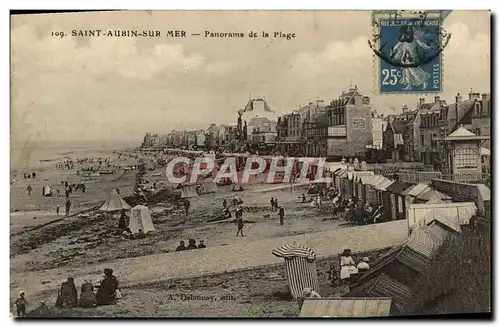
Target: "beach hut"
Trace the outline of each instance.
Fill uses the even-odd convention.
[[[134,233],[138,233],[139,229],[142,229],[144,233],[147,233],[155,230],[150,213],[148,207],[141,205],[137,205],[131,209],[131,215],[129,225],[130,230]]]
[[[272,251],[275,256],[284,258],[289,289],[292,296],[296,301],[303,296],[302,291],[306,288],[310,288],[319,293],[319,284],[316,272],[316,266],[315,262],[316,258],[316,254],[313,250],[302,245],[294,244],[287,245],[284,245]]]
[[[334,178],[334,187],[338,189],[342,188],[341,187],[341,181],[342,175],[343,175],[347,172],[347,168],[342,168],[340,169],[335,171],[333,175],[334,175],[333,180]]]
[[[397,280],[383,273],[382,273],[369,281],[352,288],[346,296],[351,297],[386,297],[391,298],[392,302],[391,311],[395,316],[402,313],[410,302],[412,297],[412,292],[409,287]]]
[[[305,299],[300,312],[299,317],[304,318],[321,318],[359,318],[382,317],[389,316],[391,309],[391,298],[385,297],[358,297],[354,298],[340,297],[334,298],[309,298]]]
[[[109,193],[108,198],[105,202],[100,208],[99,210],[102,211],[108,212],[112,212],[131,209],[131,206],[122,199],[115,189],[114,189]]]
[[[211,193],[215,193],[217,190],[216,184],[212,182],[207,182],[202,184],[202,193],[204,194]]]
[[[188,184],[182,185],[181,192],[181,198],[185,198],[196,197],[198,196],[197,189],[197,185],[193,183],[194,184]]]
[[[365,189],[364,185],[368,183],[374,176],[374,172],[372,171],[357,171],[355,172],[354,181],[354,196],[357,196],[356,197],[364,202],[366,201],[366,196]]]
[[[425,225],[434,220],[438,220],[458,232],[461,232],[461,225],[469,225],[470,219],[477,213],[477,208],[474,202],[457,202],[453,203],[439,203],[411,204],[406,213],[407,217],[408,227],[409,232],[418,227]]]
[[[364,184],[365,190],[365,197],[366,201],[374,205],[376,204],[379,205],[378,201],[377,194],[375,187],[378,183],[385,179],[385,177],[381,175],[375,175],[370,178],[370,179],[366,181],[366,184]]]
[[[426,192],[419,194],[416,198],[419,203],[429,203],[429,201],[433,202],[434,203],[451,203],[453,199],[449,196],[443,193],[433,189],[431,189]]]
[[[389,193],[390,205],[390,209],[389,211],[391,215],[391,220],[405,219],[406,201],[403,192],[410,188],[414,186],[414,184],[409,183],[401,181],[397,181],[386,187],[385,192]]]
[[[384,219],[390,220],[391,212],[391,208],[390,193],[386,191],[386,188],[395,182],[396,181],[390,180],[389,179],[385,177],[373,188],[375,188],[377,195],[377,202],[378,204],[383,206],[384,209],[383,212]]]

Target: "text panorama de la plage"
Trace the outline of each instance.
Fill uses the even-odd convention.
[[[158,38],[162,37],[173,38],[200,37],[217,39],[226,38],[230,39],[247,38],[277,38],[289,40],[296,38],[296,34],[291,32],[275,31],[268,31],[224,32],[217,32],[206,30],[202,32],[190,32],[183,30],[171,30],[167,31],[155,30],[127,30],[115,29],[111,30],[95,29],[87,29],[83,30],[72,30],[70,35],[74,37],[112,37],[135,38]],[[54,31],[51,36],[64,37],[68,34],[62,31]]]

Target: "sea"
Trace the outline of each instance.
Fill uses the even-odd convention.
[[[11,173],[17,173],[24,169],[40,167],[45,162],[55,161],[62,158],[88,157],[99,153],[103,153],[115,150],[137,148],[141,142],[116,140],[108,141],[99,140],[85,141],[77,140],[79,141],[36,141],[23,144],[15,144],[11,142],[10,147],[10,167]]]

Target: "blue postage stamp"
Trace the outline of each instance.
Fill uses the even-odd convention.
[[[376,80],[380,94],[407,94],[441,92],[443,88],[443,50],[449,42],[450,36],[442,28],[443,12],[439,11],[412,12],[404,11],[388,11],[384,12],[376,12],[372,15],[373,39],[369,44],[376,56]]]

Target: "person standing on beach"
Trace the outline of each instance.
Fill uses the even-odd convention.
[[[282,207],[280,207],[279,210],[280,224],[281,226],[284,225],[284,208]]]
[[[31,194],[32,188],[30,184],[27,186],[27,192],[30,197]]]
[[[274,209],[274,199],[275,198],[271,197],[270,201],[272,212]]]
[[[56,213],[58,217],[59,216],[60,210],[60,205],[57,205],[56,209]]]
[[[237,235],[237,238],[240,232],[241,234],[241,236],[244,237],[243,232],[244,223],[243,221],[243,217],[240,215],[237,219],[237,226],[238,228],[236,237]]]
[[[69,198],[68,198],[65,204],[66,210],[66,216],[69,216],[70,211],[71,207],[71,202]]]
[[[186,217],[189,213],[190,206],[191,204],[190,202],[187,198],[184,203]]]
[[[25,292],[23,291],[22,290],[19,294],[19,298],[16,299],[15,303],[17,311],[17,316],[19,317],[23,317],[26,313],[26,307],[28,303],[27,302],[25,296]]]

